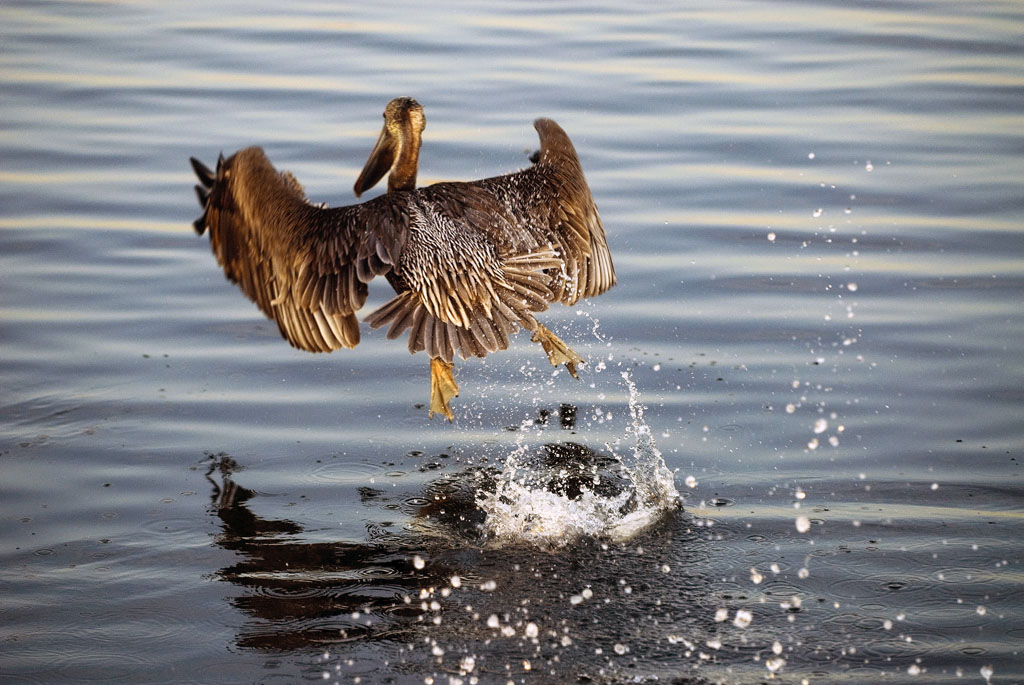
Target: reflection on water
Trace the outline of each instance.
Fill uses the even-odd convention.
[[[209,461],[208,476],[213,487],[211,509],[221,521],[216,543],[238,555],[238,562],[220,570],[216,577],[241,587],[243,594],[229,600],[246,617],[236,640],[239,647],[273,651],[313,647],[325,650],[324,659],[308,668],[352,675],[347,666],[360,660],[357,641],[371,642],[392,656],[384,664],[390,672],[399,673],[412,664],[442,672],[493,676],[522,674],[533,669],[551,676],[615,673],[626,648],[616,650],[623,635],[618,624],[596,619],[610,613],[611,597],[646,596],[632,608],[634,621],[656,623],[661,600],[651,596],[652,589],[681,608],[708,600],[708,578],[681,572],[669,588],[664,587],[670,562],[681,569],[704,558],[705,551],[689,545],[698,540],[696,529],[680,520],[639,542],[654,549],[611,547],[595,538],[581,539],[560,554],[537,556],[534,546],[488,546],[482,523],[487,514],[477,504],[478,490],[493,488],[498,474],[494,469],[471,469],[428,482],[419,497],[394,500],[386,493],[368,489],[363,502],[386,511],[393,503],[406,508],[417,521],[406,533],[370,534],[363,544],[301,542],[301,527],[289,520],[266,520],[250,509],[258,494],[234,481],[238,466],[233,458],[220,454]],[[575,443],[546,444],[540,453],[547,466],[567,476],[551,486],[572,499],[593,462],[606,466],[616,461]],[[572,585],[573,569],[602,566],[603,572],[579,587]],[[710,614],[692,616],[693,625],[713,625]],[[608,657],[594,660],[593,645],[605,644]],[[608,495],[615,495],[627,482],[606,484]],[[646,554],[644,570],[635,569],[635,554]],[[347,645],[344,658],[329,657],[340,644]],[[637,638],[653,645],[661,640],[638,633]],[[553,613],[552,600],[567,610]]]
[[[282,650],[367,639],[400,639],[406,623],[421,619],[419,609],[409,604],[427,577],[414,571],[412,560],[413,548],[404,549],[396,540],[390,544],[299,543],[289,541],[288,536],[303,532],[301,526],[289,520],[271,520],[255,515],[247,504],[257,493],[236,483],[232,477],[239,467],[232,457],[222,455],[212,458],[207,476],[213,486],[211,509],[221,521],[221,531],[215,543],[236,553],[240,562],[220,570],[217,576],[246,590],[230,602],[248,618],[237,639],[239,647]]]

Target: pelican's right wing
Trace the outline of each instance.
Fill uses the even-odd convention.
[[[400,197],[383,196],[365,204],[329,209],[311,204],[292,175],[275,170],[260,147],[250,147],[219,161],[215,173],[193,158],[192,163],[201,183],[196,189],[205,213],[194,224],[198,233],[209,232],[211,247],[228,277],[270,318],[276,322],[282,335],[294,346],[314,353],[356,346],[360,340],[359,323],[354,313],[364,305],[369,279],[388,272],[397,261],[405,244],[408,222]]]

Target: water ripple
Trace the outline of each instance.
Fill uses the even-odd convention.
[[[238,12],[235,6],[10,0],[3,8],[0,258],[2,318],[0,464],[3,676],[13,682],[232,682],[462,679],[615,682],[905,681],[1020,679],[1021,443],[1021,110],[1020,2],[760,2],[595,6],[561,2],[481,5],[291,3]],[[616,288],[571,310],[555,306],[542,317],[591,360],[578,383],[555,375],[523,335],[504,354],[459,363],[460,409],[455,424],[425,421],[425,362],[371,330],[357,349],[316,356],[292,349],[222,271],[189,224],[197,212],[187,159],[256,144],[303,182],[314,202],[353,203],[351,184],[379,131],[381,106],[401,93],[421,98],[429,120],[420,159],[420,183],[486,177],[524,166],[537,143],[530,121],[549,115],[570,131],[606,226],[619,277]],[[537,547],[521,533],[499,542],[478,499],[512,476],[507,459],[515,448],[524,497],[505,497],[520,527],[564,543]],[[614,498],[658,481],[686,489],[685,509],[615,527],[637,503]],[[594,525],[570,544],[558,513],[579,512],[585,495],[603,506],[575,520]],[[633,433],[624,370],[643,394],[645,434]],[[673,476],[655,479],[635,461],[658,453]],[[386,301],[388,287],[371,283],[366,312]],[[797,532],[798,514],[819,524]],[[574,421],[552,420],[571,405]],[[668,486],[647,499],[664,505]]]

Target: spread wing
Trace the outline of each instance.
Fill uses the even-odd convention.
[[[554,248],[562,262],[560,268],[550,272],[552,299],[572,306],[581,298],[601,294],[615,284],[616,276],[603,225],[572,143],[562,128],[549,119],[538,119],[534,124],[540,137],[541,149],[535,165],[519,172],[468,183],[439,183],[420,190],[440,206],[449,207],[472,193],[488,195],[494,200],[490,203],[476,202],[487,210],[482,216],[465,215],[470,223],[483,227],[500,243],[520,251],[547,246]]]
[[[541,148],[538,162],[529,170],[545,178],[545,183],[555,200],[542,203],[535,211],[542,226],[557,238],[563,249],[564,272],[562,292],[556,292],[556,298],[568,305],[574,304],[582,297],[590,297],[603,293],[615,284],[616,277],[604,229],[574,146],[565,131],[552,120],[541,118],[533,122],[540,138]]]
[[[298,182],[289,174],[276,171],[260,147],[250,147],[219,161],[215,173],[193,158],[192,164],[202,184],[196,188],[205,213],[194,224],[198,233],[209,232],[212,249],[227,276],[277,324],[282,335],[294,346],[314,353],[357,346],[360,338],[356,313],[366,301],[368,280],[391,270],[402,251],[408,222],[400,203],[392,203],[386,195],[366,204],[330,209],[310,204]]]

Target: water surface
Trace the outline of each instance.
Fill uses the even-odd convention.
[[[1024,515],[1022,456],[1024,233],[1024,13],[1016,2],[742,2],[674,6],[513,2],[502,7],[296,3],[7,2],[0,11],[0,640],[0,674],[5,682],[472,682],[867,682],[1022,682]],[[258,143],[319,202],[354,203],[350,188],[377,135],[385,102],[401,94],[418,98],[428,116],[419,183],[490,176],[523,167],[537,144],[531,120],[551,116],[573,137],[607,230],[620,285],[573,310],[557,307],[542,320],[591,361],[578,383],[552,367],[523,335],[508,352],[459,364],[455,424],[426,420],[427,360],[367,329],[359,348],[322,356],[295,351],[223,275],[190,223],[198,215],[187,160]],[[605,525],[567,544],[497,535],[480,500],[507,477],[510,458],[557,511],[577,513],[583,487],[608,501],[643,479],[622,469],[659,453],[683,499],[624,535]],[[630,413],[630,382],[646,409],[640,421]],[[552,530],[543,510],[528,529]],[[388,299],[381,282],[366,311]]]

